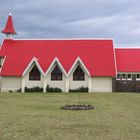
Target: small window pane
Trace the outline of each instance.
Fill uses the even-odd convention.
[[[62,80],[62,73],[58,66],[56,65],[53,70],[51,74],[51,80],[58,80],[56,81]]]
[[[140,79],[140,74],[137,74],[136,77],[138,79]]]
[[[41,79],[41,75],[36,66],[34,66],[30,72],[29,75],[29,80],[33,80],[38,81]]]
[[[74,72],[73,75],[73,80],[76,81],[84,81],[85,79],[85,74],[79,65]]]
[[[129,73],[127,76],[128,79],[131,79],[132,77],[131,73],[130,75]]]
[[[121,75],[119,74],[117,74],[117,79],[120,79],[121,77]]]
[[[3,60],[5,58],[1,57],[0,58],[0,68],[2,66]]]
[[[122,77],[124,79],[126,79],[126,74],[123,74]]]

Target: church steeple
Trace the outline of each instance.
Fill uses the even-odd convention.
[[[7,22],[4,29],[3,28],[2,32],[5,36],[5,38],[13,38],[14,35],[17,34],[14,28],[14,26],[11,13],[10,13],[8,17]]]

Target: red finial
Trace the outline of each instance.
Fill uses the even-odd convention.
[[[5,27],[2,31],[2,33],[7,34],[13,34],[11,35],[17,34],[15,31],[14,27],[11,13],[10,13],[8,17],[8,19]]]

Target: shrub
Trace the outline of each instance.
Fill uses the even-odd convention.
[[[25,87],[25,92],[43,92],[43,88],[37,87],[29,88]]]
[[[15,90],[11,90],[7,91],[10,93],[15,92],[21,92],[21,87],[20,89]]]
[[[69,92],[88,92],[88,87],[84,87],[82,86],[76,89],[70,89]]]
[[[46,90],[48,92],[62,92],[62,89],[60,88],[54,87],[50,87],[48,84]]]
[[[21,88],[16,91],[17,92],[21,92]]]

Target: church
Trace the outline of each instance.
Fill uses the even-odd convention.
[[[103,92],[126,91],[140,91],[140,67],[139,63],[140,57],[140,48],[115,48],[114,40],[110,39],[91,39],[83,38],[79,39],[75,38],[65,39],[15,39],[13,36],[17,34],[15,30],[11,14],[9,14],[6,24],[2,32],[4,37],[0,46],[0,88],[1,92],[20,91],[24,93],[27,89],[39,88],[45,93],[49,91],[48,87],[52,89],[59,89],[63,92],[67,92],[74,91],[81,89],[85,90],[90,93],[95,92]]]

